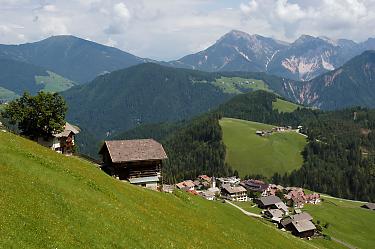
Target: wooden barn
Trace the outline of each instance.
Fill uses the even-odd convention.
[[[139,185],[156,190],[161,180],[162,168],[162,161],[168,158],[161,144],[152,139],[140,139],[138,140],[126,140],[106,141],[98,153],[102,155],[103,163],[102,169],[112,176],[122,180],[126,180],[133,184]]]

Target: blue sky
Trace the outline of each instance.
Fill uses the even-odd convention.
[[[234,28],[252,34],[256,33],[261,35],[288,41],[292,41],[302,34],[307,34],[315,36],[326,36],[333,39],[346,38],[361,41],[365,40],[369,37],[375,37],[375,0],[248,0],[222,0],[218,1],[210,0],[62,0],[0,0],[0,43],[9,44],[15,44],[40,40],[53,35],[70,34],[122,49],[138,56],[161,60],[177,59],[184,55],[202,50],[216,41],[221,36]]]

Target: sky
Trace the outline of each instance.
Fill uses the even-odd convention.
[[[304,34],[329,37],[333,39],[345,38],[357,41],[363,41],[370,37],[375,37],[375,0],[216,0],[64,0],[0,0],[0,44],[17,44],[38,41],[53,35],[69,34],[121,49],[141,57],[159,60],[172,60],[204,49],[211,45],[223,35],[233,29],[286,41],[292,41]]]

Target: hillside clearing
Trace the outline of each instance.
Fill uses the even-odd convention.
[[[48,76],[35,76],[35,80],[37,84],[43,84],[44,86],[43,90],[47,92],[59,92],[64,91],[74,86],[73,82],[57,74],[47,70]]]
[[[221,76],[220,78],[216,79],[216,80],[213,84],[221,89],[224,93],[238,94],[251,90],[258,90],[271,91],[268,86],[263,80],[251,79],[244,78],[238,77],[227,77]]]
[[[14,92],[2,87],[0,87],[0,100],[6,100],[6,101],[14,99],[18,97],[19,97],[19,95],[15,93]]]
[[[269,130],[274,126],[255,122],[229,118],[224,118],[220,120],[220,125],[223,131],[223,140],[226,146],[226,161],[233,169],[237,170],[242,177],[249,174],[260,174],[266,176],[271,176],[277,172],[281,174],[297,169],[302,166],[303,160],[301,153],[306,143],[306,138],[293,131],[273,134],[269,136],[261,137],[255,134],[257,130]]]
[[[280,112],[291,112],[295,111],[298,107],[303,107],[301,106],[296,104],[288,101],[277,98],[275,102],[272,103],[273,108],[274,110],[278,110]]]
[[[265,225],[259,221],[243,215],[239,210],[220,202],[210,202],[198,197],[194,197],[185,193],[167,194],[150,191],[118,181],[106,175],[91,164],[76,158],[63,156],[13,134],[0,132],[0,186],[2,190],[0,201],[0,224],[1,228],[0,247],[7,248],[149,248],[308,248],[316,248],[304,241]]]

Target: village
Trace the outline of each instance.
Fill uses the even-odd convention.
[[[257,207],[261,210],[260,214],[254,213],[250,216],[264,218],[273,223],[279,228],[284,231],[289,231],[294,235],[303,238],[311,238],[315,236],[321,236],[319,225],[314,224],[312,216],[308,213],[301,210],[305,205],[310,205],[318,204],[322,201],[320,195],[316,193],[307,194],[302,188],[296,187],[284,187],[280,185],[270,184],[260,180],[254,179],[242,180],[236,177],[223,177],[217,178],[204,175],[200,175],[196,180],[186,180],[173,186],[168,185],[163,187],[163,191],[171,192],[175,188],[188,192],[193,195],[198,195],[208,200],[221,200],[233,204],[241,209],[236,203],[243,202],[247,202],[253,207]]]

